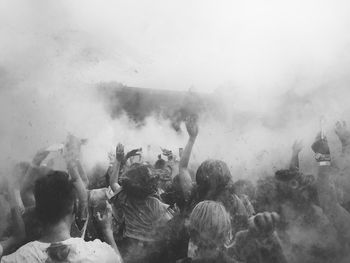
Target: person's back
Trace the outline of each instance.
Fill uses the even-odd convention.
[[[111,246],[98,240],[87,242],[80,238],[72,238],[70,235],[71,228],[74,221],[77,208],[76,199],[76,190],[74,184],[69,178],[68,174],[64,172],[52,171],[46,176],[41,178],[36,181],[34,194],[35,198],[35,212],[42,225],[42,233],[39,240],[30,242],[24,245],[11,255],[2,258],[1,262],[73,262],[98,262],[102,263],[107,262],[123,262],[116,247]]]
[[[167,252],[165,239],[168,221],[173,217],[168,205],[167,205],[154,196],[156,192],[158,183],[158,175],[154,173],[150,166],[146,165],[137,165],[126,172],[121,180],[121,184],[111,199],[113,206],[113,214],[121,231],[122,235],[119,245],[123,257],[126,262],[166,262]]]
[[[124,234],[126,237],[133,238],[144,241],[160,241],[163,237],[159,235],[159,230],[166,225],[167,221],[169,221],[172,216],[168,209],[169,206],[163,203],[155,197],[149,196],[143,199],[139,199],[129,198],[123,191],[118,194],[114,200],[114,205],[115,209],[122,210],[117,212],[122,212],[125,223],[125,232]]]
[[[38,241],[29,242],[23,246],[14,253],[8,256],[2,258],[1,263],[20,262],[72,262],[76,263],[91,262],[98,262],[102,263],[113,262],[121,262],[121,259],[109,245],[97,239],[93,241],[87,242],[80,238],[70,238],[58,243],[46,243]]]

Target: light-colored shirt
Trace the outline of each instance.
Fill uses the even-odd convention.
[[[158,241],[162,239],[162,235],[160,234],[167,223],[173,216],[169,209],[169,205],[165,204],[155,197],[149,196],[143,199],[132,199],[128,197],[121,187],[120,187],[112,198],[113,205],[112,206],[112,212],[114,217],[119,224],[124,221],[125,225],[125,231],[124,236],[143,241]]]
[[[102,263],[121,263],[122,261],[120,255],[116,253],[114,249],[109,245],[97,239],[96,240],[87,242],[80,238],[70,238],[66,240],[59,243],[69,246],[69,253],[66,262],[83,263],[97,262]],[[37,241],[33,241],[28,243],[24,245],[15,252],[14,253],[4,257],[1,259],[1,263],[13,263],[26,262],[30,263],[41,262],[55,262],[54,260],[50,260],[47,251],[51,244]]]

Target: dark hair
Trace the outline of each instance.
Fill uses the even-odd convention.
[[[158,159],[155,163],[154,166],[155,169],[162,169],[164,168],[166,164],[165,160],[161,158],[161,154],[160,156],[159,154]]]
[[[121,185],[129,197],[140,198],[144,198],[148,196],[156,193],[159,177],[153,171],[151,166],[149,165],[138,164],[131,168],[122,176],[121,181]]]
[[[52,171],[46,176],[41,178],[36,181],[35,186],[34,193],[36,204],[35,210],[38,217],[42,223],[47,224],[54,224],[56,223],[67,215],[73,212],[76,195],[75,189],[73,183],[69,180],[69,176],[66,172],[58,171]]]
[[[294,179],[298,179],[301,175],[301,174],[298,169],[283,169],[275,172],[275,178],[279,181],[284,182],[288,182]]]
[[[212,160],[210,159],[205,161],[201,164],[197,170],[196,175],[196,181],[198,188],[199,194],[202,200],[206,199],[209,200],[215,200],[217,195],[224,189],[229,187],[232,183],[232,177],[229,169],[226,163],[222,161],[218,160]]]

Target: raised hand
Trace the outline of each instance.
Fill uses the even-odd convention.
[[[140,149],[135,149],[128,152],[125,157],[125,161],[129,159],[130,157],[137,156],[141,156],[141,154],[142,148],[138,148]]]
[[[77,160],[80,158],[81,150],[81,146],[87,143],[87,139],[81,139],[71,134],[68,134],[65,144],[64,149],[64,157],[68,163],[69,160]]]
[[[264,213],[259,213],[249,219],[249,231],[250,231],[258,235],[262,235],[265,236],[270,234],[274,232],[276,226],[280,219],[279,215],[277,213],[273,212],[262,212]]]
[[[95,215],[97,222],[102,231],[111,231],[112,229],[112,208],[110,204],[106,201],[106,207],[105,211],[101,214],[101,212],[97,212]]]
[[[186,128],[188,133],[191,138],[196,138],[198,134],[199,130],[197,120],[197,116],[193,115],[188,117],[187,117],[185,122]]]
[[[170,150],[163,148],[161,148],[162,154],[168,158],[168,160],[174,159],[173,158],[173,152]]]
[[[125,157],[124,152],[124,146],[120,143],[119,142],[116,148],[116,160],[120,163],[122,163],[123,162]]]
[[[338,121],[335,126],[335,132],[340,140],[343,146],[348,145],[350,144],[350,133],[349,129],[348,129],[345,121],[339,122],[341,121]]]
[[[300,140],[298,141],[297,139],[293,144],[292,148],[293,154],[299,154],[303,148],[304,146],[302,141]]]
[[[46,150],[39,150],[34,157],[32,161],[32,164],[36,166],[40,166],[40,165],[45,158],[47,157],[50,152]]]

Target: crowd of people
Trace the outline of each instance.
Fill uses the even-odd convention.
[[[297,141],[292,148],[292,156],[289,167],[282,167],[273,175],[261,177],[256,183],[246,179],[234,181],[228,165],[220,160],[212,159],[204,160],[195,171],[189,164],[192,150],[199,132],[197,118],[191,115],[186,121],[188,140],[177,162],[171,151],[164,150],[154,164],[140,158],[140,148],[125,154],[123,144],[117,145],[109,166],[87,174],[81,161],[80,154],[83,141],[70,135],[61,151],[65,169],[55,171],[47,160],[50,151],[46,149],[38,152],[31,163],[23,162],[17,164],[0,193],[9,209],[8,226],[1,234],[0,250],[1,262],[123,262],[127,263],[146,262],[192,262],[295,263],[341,263],[350,262],[350,168],[347,164],[350,152],[350,132],[345,123],[336,123],[335,132],[342,145],[342,152],[337,155],[330,151],[327,138],[321,133],[310,146],[315,154],[314,163],[316,174],[304,174],[299,167],[299,154],[304,147]]]

